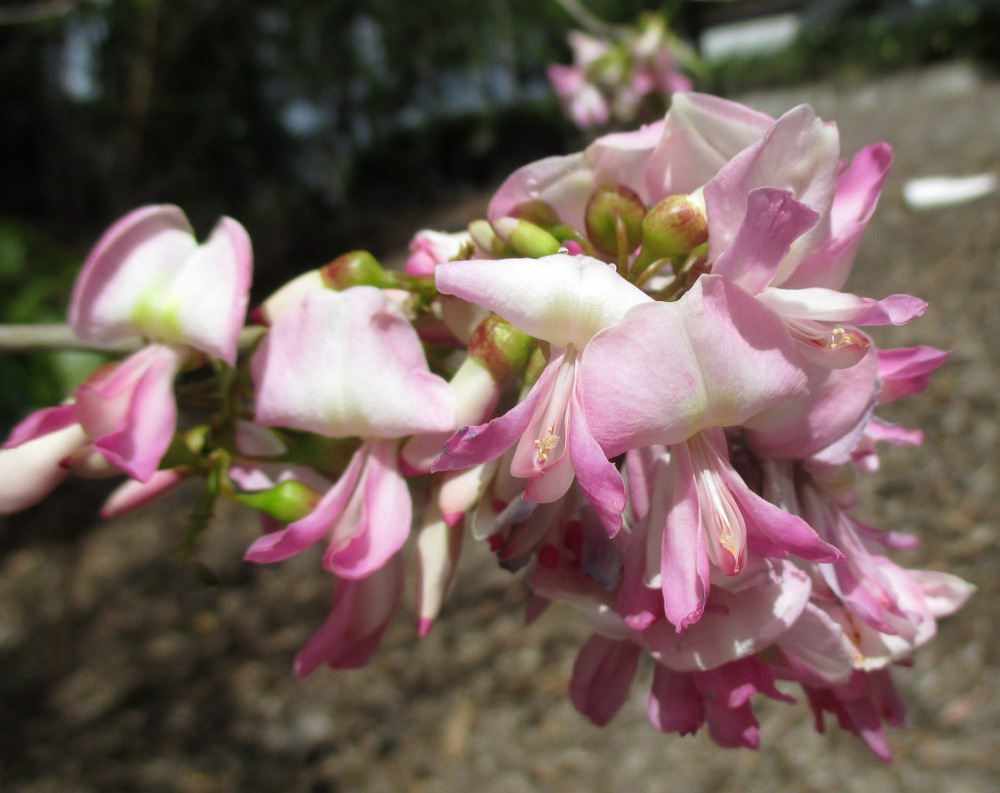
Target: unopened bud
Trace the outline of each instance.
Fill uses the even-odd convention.
[[[691,195],[674,195],[663,199],[647,213],[642,223],[642,250],[634,266],[641,271],[659,260],[670,259],[675,263],[708,241],[707,219],[702,194],[698,192]]]
[[[538,258],[558,253],[562,245],[561,241],[540,226],[526,220],[510,217],[502,217],[492,222],[492,226],[498,236],[503,240],[520,255],[531,258]]]
[[[328,288],[322,276],[321,270],[312,270],[298,276],[285,284],[269,296],[258,308],[254,313],[253,319],[262,325],[271,325],[283,313],[290,308],[298,305],[305,295],[316,290]]]
[[[559,215],[552,205],[540,199],[534,199],[519,204],[511,210],[510,216],[528,221],[549,230],[560,222]]]
[[[292,523],[310,514],[320,499],[320,494],[298,481],[290,478],[266,490],[233,493],[232,499],[236,502],[266,513],[282,523]]]
[[[523,371],[533,346],[533,338],[496,314],[492,314],[477,326],[468,344],[468,356],[487,369],[495,382],[501,386]]]
[[[515,253],[497,234],[489,222],[483,219],[478,219],[473,221],[468,225],[468,229],[475,244],[479,249],[497,258],[508,258]]]
[[[320,272],[324,282],[329,288],[336,290],[344,290],[356,286],[372,286],[380,288],[386,288],[394,286],[395,284],[372,254],[366,251],[354,251],[342,255],[320,268]]]
[[[585,211],[585,223],[589,238],[598,250],[613,257],[627,256],[637,248],[642,238],[643,218],[646,213],[645,206],[637,193],[629,188],[622,185],[602,188],[592,194]]]

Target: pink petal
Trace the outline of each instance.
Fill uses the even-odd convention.
[[[881,384],[878,400],[879,405],[888,403],[903,396],[921,393],[926,387],[932,373],[948,359],[950,353],[926,346],[885,350],[878,350],[878,373]]]
[[[344,525],[346,516],[342,515],[334,529],[331,544],[324,556],[324,565],[339,576],[352,579],[364,578],[383,566],[403,545],[409,536],[412,522],[412,502],[406,482],[398,470],[396,444],[393,440],[372,443],[364,471],[356,487],[363,489],[360,521],[354,526]]]
[[[857,365],[844,369],[829,369],[814,367],[809,372],[810,385],[807,391],[746,420],[746,438],[756,454],[766,458],[807,458],[835,445],[842,462],[846,461],[859,440],[869,419],[877,390],[877,357],[869,353]]]
[[[647,173],[646,184],[651,201],[658,201],[670,195],[691,193],[706,184],[730,160],[739,152],[759,140],[774,121],[771,117],[740,104],[705,94],[691,93],[677,93],[672,98],[661,140],[650,160]]]
[[[88,381],[76,391],[77,415],[86,432],[93,440],[93,447],[111,463],[139,481],[147,481],[156,470],[172,439],[176,428],[177,411],[173,387],[173,381],[182,364],[182,355],[175,349],[160,345],[150,345],[129,357],[109,371],[107,375]]]
[[[781,285],[789,288],[822,287],[840,290],[848,278],[861,237],[877,203],[892,162],[892,152],[888,144],[878,143],[861,150],[855,157],[849,169],[839,177],[830,215],[831,226],[829,238],[820,242]]]
[[[483,425],[461,428],[446,442],[443,453],[433,464],[432,471],[436,472],[463,469],[493,460],[515,444],[527,430],[539,402],[547,396],[550,387],[558,372],[558,360],[548,364],[525,398],[505,414]]]
[[[749,293],[756,294],[770,284],[794,241],[818,222],[820,215],[807,206],[799,202],[786,190],[765,187],[752,190],[748,196],[746,215],[730,246],[724,250],[712,267],[712,273],[733,280]]]
[[[586,416],[578,395],[574,392],[572,403],[572,413],[569,425],[569,452],[578,483],[592,505],[609,536],[614,537],[622,525],[622,515],[627,501],[624,482],[616,466],[607,459],[603,451],[588,429]]]
[[[358,580],[342,580],[337,583],[330,612],[324,623],[297,655],[294,668],[297,676],[304,677],[310,674],[323,663],[335,669],[358,668],[366,665],[377,648],[396,610],[403,590],[404,572],[402,560],[397,556],[369,576]]]
[[[256,540],[244,555],[244,560],[260,563],[269,563],[285,560],[317,542],[328,532],[344,511],[354,492],[363,471],[368,453],[368,447],[364,445],[355,454],[339,479],[325,494],[316,507],[308,516],[289,525],[281,531],[270,533]]]
[[[141,335],[165,343],[191,346],[235,364],[239,332],[243,325],[249,293],[252,259],[249,237],[241,225],[228,217],[221,219],[207,241],[198,247],[188,220],[178,207],[165,205],[140,208],[125,216],[107,231],[90,254],[77,281],[70,307],[70,324],[79,337],[103,343]]]
[[[797,349],[780,318],[734,284],[719,276],[702,276],[678,303],[652,303],[634,307],[619,324],[594,337],[582,354],[581,395],[591,432],[610,459],[629,449],[650,445],[677,443],[708,427],[738,425],[765,409],[803,391],[806,381]]]
[[[11,514],[27,508],[41,501],[67,476],[68,471],[60,465],[61,461],[86,444],[87,438],[80,425],[74,423],[51,432],[24,439],[14,448],[0,449],[0,514]]]
[[[89,255],[77,279],[71,300],[69,322],[77,336],[91,341],[106,342],[133,337],[142,332],[135,324],[133,314],[150,290],[168,285],[175,268],[185,262],[197,247],[190,224],[179,207],[168,205],[153,205],[134,210],[119,220],[105,232]]]
[[[710,259],[715,260],[731,245],[746,216],[748,196],[757,187],[775,187],[790,191],[796,200],[818,212],[821,218],[811,231],[798,239],[775,278],[783,281],[816,242],[829,236],[829,210],[835,190],[839,158],[839,139],[836,128],[819,120],[808,106],[802,105],[786,113],[769,129],[759,141],[734,157],[705,186],[705,199],[709,224]]]
[[[638,667],[641,651],[639,645],[627,640],[621,641],[613,640],[596,633],[582,647],[577,656],[569,689],[570,698],[575,708],[598,726],[603,726],[610,722],[626,700]]]
[[[650,651],[658,661],[680,671],[691,671],[711,669],[733,660],[753,655],[773,643],[792,626],[802,613],[809,599],[811,589],[810,578],[787,561],[770,561],[770,574],[758,585],[731,592],[716,586],[712,588],[707,607],[699,620],[682,632],[676,632],[671,625],[659,621],[642,632]]]
[[[189,470],[178,468],[158,470],[144,483],[133,480],[126,481],[111,494],[101,507],[100,516],[105,519],[116,518],[141,509],[175,488],[191,475]]]
[[[488,260],[453,262],[440,265],[436,271],[436,285],[442,293],[454,295],[493,311],[532,336],[546,340],[560,348],[572,345],[581,351],[595,334],[619,321],[629,309],[637,304],[651,302],[649,296],[617,274],[612,266],[590,257],[557,254],[536,259]]]
[[[298,309],[281,313],[250,362],[257,395],[256,421],[267,426],[283,426],[314,432],[331,437],[395,438],[420,432],[454,429],[454,395],[446,382],[429,371],[419,339],[400,309],[374,287],[356,287],[340,292],[323,290],[307,293]]]
[[[656,729],[662,732],[676,732],[682,735],[693,734],[704,724],[704,705],[703,700],[694,683],[693,674],[674,671],[659,663],[654,668],[653,679],[647,702],[647,713],[651,722]]]

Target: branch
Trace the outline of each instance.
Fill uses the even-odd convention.
[[[146,343],[138,337],[131,340],[102,344],[81,339],[74,334],[69,325],[35,325],[0,325],[0,353],[34,353],[47,351],[80,350],[113,353],[131,353],[141,348]],[[239,348],[241,352],[248,352],[267,329],[261,326],[249,326],[240,333]]]
[[[589,11],[577,0],[555,0],[583,29],[594,35],[605,38],[620,39],[623,35],[621,27],[605,22]]]
[[[76,0],[44,0],[40,2],[27,3],[17,7],[0,9],[0,26],[22,24],[29,24],[65,15],[72,11],[76,4]]]

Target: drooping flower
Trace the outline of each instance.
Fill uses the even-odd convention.
[[[305,430],[330,437],[361,437],[362,443],[345,470],[309,515],[257,540],[246,552],[248,561],[275,562],[289,557],[329,535],[324,565],[342,577],[364,578],[380,568],[396,553],[409,535],[412,513],[410,495],[397,462],[398,439],[417,433],[454,429],[454,397],[446,382],[429,371],[420,342],[402,311],[375,287],[357,287],[341,292],[320,290],[308,293],[297,308],[280,314],[250,362],[257,393],[256,420],[259,424]]]

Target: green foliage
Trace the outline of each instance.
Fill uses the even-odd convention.
[[[65,322],[70,287],[81,262],[80,253],[55,243],[39,229],[7,219],[0,219],[0,323]],[[0,356],[0,427],[7,428],[21,418],[29,409],[59,403],[71,389],[80,383],[103,359],[91,353],[67,351],[58,353]]]

